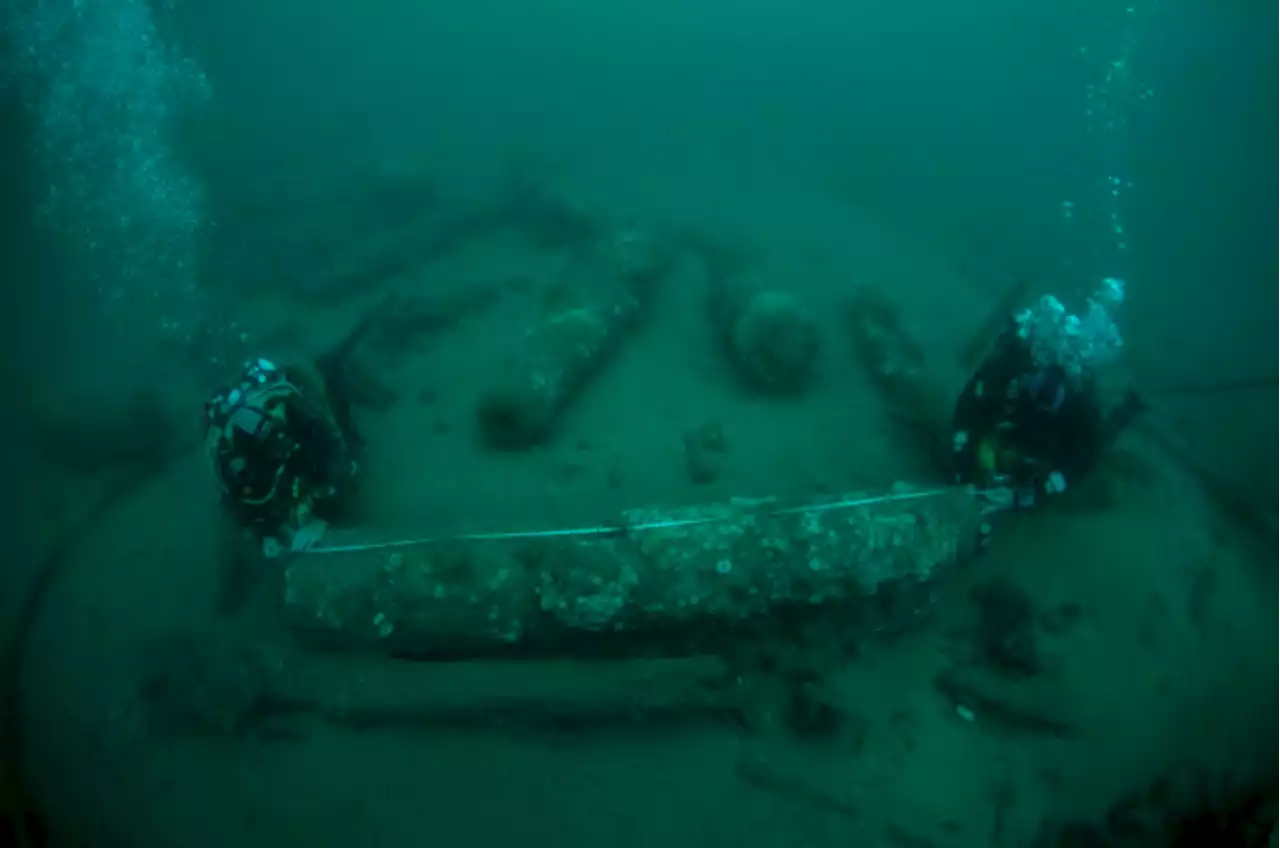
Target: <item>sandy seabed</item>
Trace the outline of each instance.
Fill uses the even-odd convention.
[[[1048,511],[1001,523],[988,554],[940,581],[936,617],[905,637],[867,643],[827,681],[849,719],[839,734],[816,741],[798,741],[779,727],[749,732],[730,726],[629,727],[546,735],[485,728],[346,730],[319,725],[296,737],[150,734],[137,717],[137,689],[159,642],[214,635],[263,645],[337,693],[410,685],[386,660],[310,656],[288,642],[278,621],[270,578],[236,616],[217,611],[226,525],[201,456],[189,456],[121,503],[77,549],[34,628],[25,669],[27,754],[33,793],[54,821],[78,823],[67,844],[183,846],[350,845],[759,845],[1016,846],[1029,844],[1044,820],[1100,817],[1116,798],[1186,758],[1212,768],[1276,743],[1255,735],[1276,714],[1275,577],[1244,536],[1216,514],[1186,474],[1133,433],[1120,447],[1145,473],[1113,478],[1105,509]],[[763,399],[740,389],[709,333],[699,272],[685,261],[665,283],[652,316],[568,410],[550,444],[527,453],[494,452],[479,443],[475,401],[537,313],[537,293],[514,294],[431,341],[388,372],[400,398],[388,411],[359,416],[370,449],[362,477],[362,524],[346,536],[381,539],[476,530],[538,529],[600,522],[627,507],[828,491],[874,490],[926,473],[889,430],[882,404],[856,363],[840,309],[854,283],[873,285],[899,302],[950,392],[964,381],[955,356],[993,297],[956,277],[925,246],[867,222],[850,222],[837,231],[768,229],[764,279],[802,299],[820,317],[825,343],[817,382],[803,399]],[[1069,734],[1017,733],[973,704],[968,718],[933,683],[956,660],[957,636],[973,626],[973,588],[999,576],[1023,588],[1038,611],[1075,610],[1071,624],[1037,631],[1045,669],[1028,681],[996,684],[1005,698],[1072,728]],[[519,240],[499,237],[397,281],[400,288],[461,286],[517,276],[539,283],[555,273],[559,258],[532,254]],[[719,425],[729,448],[718,480],[695,486],[686,470],[683,435],[706,424]],[[347,329],[359,303],[306,314],[300,349],[315,351]],[[422,690],[467,683],[424,664],[411,673]],[[284,307],[265,299],[256,305],[258,324],[268,327]]]

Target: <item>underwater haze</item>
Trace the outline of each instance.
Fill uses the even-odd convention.
[[[0,454],[17,483],[6,500],[0,814],[17,845],[329,845],[857,845],[922,848],[1266,844],[1276,825],[1277,605],[1277,285],[1274,8],[1260,3],[1133,0],[922,2],[477,0],[454,4],[385,0],[3,0],[0,12],[4,256],[0,383],[12,397]],[[970,434],[957,423],[1008,335],[1041,326],[1074,355],[1055,362],[1110,414],[1140,407],[1064,492],[1001,501],[956,466]],[[254,389],[264,363],[315,396],[353,461],[341,512],[277,557],[254,499],[226,482],[220,414]]]

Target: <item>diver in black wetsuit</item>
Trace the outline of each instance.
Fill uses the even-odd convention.
[[[956,404],[952,425],[952,466],[958,482],[1007,491],[1016,505],[1031,506],[1043,495],[1058,495],[1090,472],[1125,427],[1146,407],[1132,390],[1116,408],[1106,409],[1095,380],[1095,368],[1114,357],[1121,343],[1105,307],[1119,303],[1123,295],[1121,281],[1109,280],[1090,303],[1090,312],[1084,321],[1069,315],[1054,298],[1045,298],[1035,310],[1026,310],[1014,319],[967,383]]]
[[[248,363],[237,384],[215,394],[205,405],[207,427],[206,446],[212,469],[237,520],[254,532],[269,557],[286,550],[301,551],[314,545],[338,516],[352,493],[357,466],[351,450],[355,439],[348,416],[336,417],[322,375],[302,366],[279,367],[264,358]]]

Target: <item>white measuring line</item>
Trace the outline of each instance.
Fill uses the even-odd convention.
[[[307,549],[304,554],[330,554],[375,551],[463,541],[493,541],[561,537],[622,535],[627,532],[654,530],[732,521],[738,519],[738,515],[666,520],[627,525],[604,526],[551,530],[461,534]],[[822,512],[939,496],[953,492],[949,487],[918,492],[902,493],[805,506],[782,508],[760,513],[765,516],[776,516],[810,512]]]

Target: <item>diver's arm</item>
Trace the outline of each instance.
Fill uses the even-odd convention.
[[[298,387],[300,394],[297,402],[301,404],[300,411],[308,426],[318,430],[316,436],[323,438],[326,443],[345,455],[349,452],[346,437],[333,412],[333,400],[330,387],[323,371],[313,365],[295,365],[288,368],[289,379]]]
[[[1089,389],[1083,389],[1073,394],[1054,418],[1044,422],[1043,426],[1052,436],[1037,450],[1034,479],[1032,484],[1040,496],[1051,496],[1061,494],[1076,485],[1095,469],[1109,445],[1105,438],[1105,423],[1095,394]]]
[[[1133,389],[1128,389],[1122,402],[1106,414],[1103,424],[1102,437],[1104,448],[1109,448],[1138,416],[1147,411],[1149,407],[1143,398]]]
[[[1024,345],[1014,332],[1006,332],[997,342],[987,357],[969,379],[957,400],[952,422],[952,465],[961,481],[985,485],[998,473],[1000,462],[1001,427],[1006,418],[1009,385],[1016,382],[1026,367],[1029,356]]]

